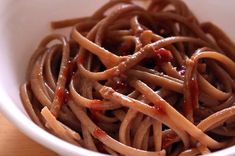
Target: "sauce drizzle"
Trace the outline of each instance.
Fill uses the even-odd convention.
[[[92,100],[90,103],[90,109],[95,110],[101,110],[101,106],[102,102],[101,100]]]
[[[166,109],[164,105],[164,101],[160,100],[156,102],[155,103],[153,107],[155,108],[155,110],[156,114],[165,115],[167,114]]]
[[[58,87],[55,92],[55,94],[57,97],[59,102],[62,103],[67,103],[69,98],[70,94],[68,90],[63,88],[64,87]]]
[[[106,136],[106,132],[105,132],[101,129],[100,128],[96,128],[93,132],[94,137],[98,138]]]
[[[164,48],[159,48],[161,49],[155,49],[154,53],[154,57],[157,65],[162,65],[164,63],[170,62],[173,58],[171,51],[168,50]]]

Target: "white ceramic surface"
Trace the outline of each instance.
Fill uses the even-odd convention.
[[[19,86],[24,80],[26,67],[31,55],[41,38],[52,31],[49,27],[49,23],[51,20],[55,20],[80,16],[88,15],[90,14],[103,3],[107,0],[56,0],[52,1],[44,0],[1,0],[0,3],[0,78],[0,111],[14,124],[24,133],[36,141],[62,155],[99,155],[99,154],[77,147],[65,142],[58,138],[53,136],[36,126],[28,117],[21,103],[18,90]],[[211,20],[226,31],[235,42],[235,19],[233,11],[235,10],[235,0],[185,0],[199,18],[203,21]],[[235,155],[235,147],[232,147],[214,154]]]

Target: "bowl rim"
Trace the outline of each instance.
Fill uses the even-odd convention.
[[[44,130],[38,126],[29,118],[22,112],[20,111],[11,99],[1,87],[1,84],[0,87],[0,96],[1,94],[0,103],[0,113],[2,113],[4,117],[8,119],[11,123],[24,134],[36,142],[53,151],[58,154],[63,155],[68,154],[72,156],[78,155],[82,155],[86,156],[87,155],[103,156],[106,154],[102,154],[84,148],[73,145],[51,134],[45,130]],[[7,106],[6,108],[6,104],[7,102]]]

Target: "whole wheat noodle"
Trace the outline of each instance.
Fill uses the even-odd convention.
[[[141,7],[130,0],[111,0],[99,9],[91,16],[52,22],[52,28],[56,29],[60,28],[71,27],[71,33],[68,37],[58,34],[54,34],[44,37],[31,58],[27,72],[27,80],[20,88],[20,94],[26,110],[33,121],[41,127],[61,138],[75,145],[99,152],[114,155],[154,156],[159,155],[194,155],[210,153],[233,145],[235,138],[235,96],[234,92],[235,84],[234,80],[235,76],[235,45],[218,27],[209,22],[201,23],[181,0],[151,0],[147,8]]]

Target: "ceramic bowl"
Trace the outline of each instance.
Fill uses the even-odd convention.
[[[97,1],[91,0],[69,0],[56,0],[52,1],[44,0],[32,0],[28,1],[18,0],[1,0],[0,3],[0,80],[0,111],[20,130],[25,134],[37,142],[61,155],[102,155],[82,148],[77,147],[58,138],[41,129],[30,120],[21,102],[19,95],[19,85],[24,82],[27,64],[31,55],[42,37],[52,32],[49,26],[49,21],[77,17],[91,14],[96,9],[108,0],[101,0]],[[205,1],[187,0],[185,1],[201,21],[212,21],[224,30],[235,42],[235,31],[234,27],[235,23],[234,13],[235,7],[235,0],[207,0]],[[215,153],[214,154],[222,155],[235,155],[235,146]]]

